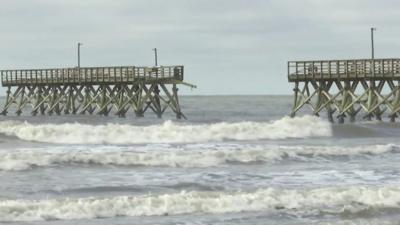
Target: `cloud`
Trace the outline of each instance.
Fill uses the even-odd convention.
[[[300,59],[356,58],[369,57],[369,27],[374,26],[378,27],[376,35],[376,55],[380,57],[396,57],[399,45],[397,39],[399,18],[396,10],[400,6],[400,2],[393,0],[380,1],[366,0],[296,0],[204,0],[200,1],[190,0],[114,0],[39,0],[35,1],[23,0],[2,0],[0,11],[0,67],[5,69],[12,68],[33,68],[63,66],[74,66],[76,62],[76,42],[83,42],[82,53],[82,64],[91,66],[114,65],[151,65],[153,58],[151,48],[158,47],[160,64],[185,64],[186,80],[197,84],[199,88],[193,92],[182,88],[184,93],[195,94],[289,94],[293,88],[286,81],[286,61]]]

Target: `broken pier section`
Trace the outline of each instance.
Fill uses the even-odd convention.
[[[85,67],[45,69],[0,70],[2,86],[7,88],[5,104],[1,114],[5,115],[13,108],[18,116],[25,109],[29,109],[32,115],[47,114],[91,114],[95,113],[107,116],[111,111],[121,117],[125,117],[126,113],[131,110],[137,117],[142,117],[146,111],[151,110],[160,118],[167,109],[172,109],[178,119],[186,116],[181,111],[178,95],[178,85],[182,84],[195,87],[184,82],[184,66],[160,66],[152,67],[119,66],[115,67]]]

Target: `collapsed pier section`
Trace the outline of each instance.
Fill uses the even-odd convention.
[[[183,82],[184,66],[137,67],[133,66],[120,66],[116,67],[94,67],[43,69],[5,70],[0,71],[2,84],[7,90],[5,104],[0,114],[5,115],[14,108],[17,115],[21,115],[24,109],[29,109],[32,115],[43,114],[51,115],[70,114],[91,114],[95,113],[106,116],[112,112],[121,117],[125,117],[126,113],[131,110],[138,117],[142,117],[146,111],[152,110],[160,118],[167,109],[171,109],[178,119],[187,117],[181,112],[178,94],[178,85],[183,84],[193,87],[195,86]]]
[[[347,117],[351,121],[355,121],[357,115],[361,114],[364,119],[371,120],[374,118],[380,121],[385,114],[394,122],[400,111],[400,59],[394,58],[387,59],[365,59],[343,60],[298,61],[289,61],[287,66],[288,76],[288,81],[294,84],[294,102],[291,114],[293,118],[299,110],[306,106],[310,107],[314,115],[319,115],[322,111],[326,111],[331,122],[334,122],[335,116],[339,123],[343,123]]]

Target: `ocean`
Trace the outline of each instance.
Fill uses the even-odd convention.
[[[386,117],[383,122],[358,120],[354,123],[332,124],[322,115],[318,117],[312,116],[306,111],[300,113],[294,118],[288,118],[293,102],[292,96],[182,96],[181,107],[188,120],[176,120],[170,111],[161,120],[151,113],[146,113],[144,118],[135,118],[131,112],[125,119],[116,116],[82,115],[40,116],[32,117],[27,109],[20,118],[11,113],[0,118],[0,224],[47,225],[85,225],[210,224],[232,224],[236,225],[269,224],[397,224],[400,219],[400,123],[389,123]]]

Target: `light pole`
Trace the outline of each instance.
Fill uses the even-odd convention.
[[[158,64],[157,59],[157,48],[152,49],[154,50],[155,56],[155,66],[159,65]]]
[[[371,28],[371,49],[372,53],[371,51],[372,56],[372,60],[374,60],[374,31],[376,31],[376,28],[372,27]]]
[[[78,43],[78,69],[80,69],[80,46],[84,45],[83,44],[79,42]]]

